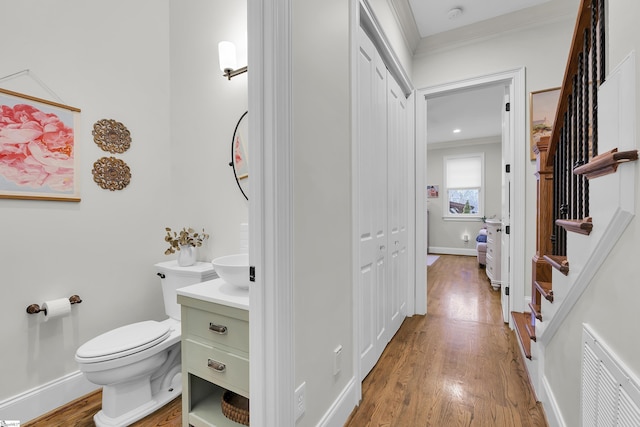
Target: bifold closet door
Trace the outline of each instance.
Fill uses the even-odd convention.
[[[392,76],[387,75],[387,142],[388,162],[387,166],[388,174],[387,182],[388,194],[388,251],[389,255],[388,264],[388,304],[387,325],[389,341],[398,330],[406,316],[408,268],[408,253],[407,249],[408,235],[408,190],[409,186],[408,165],[408,128],[409,124],[408,119],[407,101],[399,86]]]
[[[387,131],[386,68],[373,44],[360,28],[358,60],[358,115],[357,119],[358,133],[358,221],[359,251],[360,255],[359,264],[358,293],[360,298],[359,327],[359,353],[361,361],[360,378],[364,379],[380,357],[389,339],[387,331],[388,306],[387,265],[388,253],[387,212],[388,208],[387,195]]]

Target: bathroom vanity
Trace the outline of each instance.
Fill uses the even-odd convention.
[[[182,351],[182,381],[183,385],[182,398],[183,426],[210,427],[240,426],[222,415],[221,403],[222,395],[227,389],[249,398],[249,291],[230,285],[220,279],[216,279],[178,289],[178,301],[181,305]]]

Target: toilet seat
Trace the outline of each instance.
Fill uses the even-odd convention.
[[[145,321],[131,324],[109,331],[90,340],[78,348],[76,355],[76,361],[86,363],[96,363],[123,357],[139,352],[154,346],[164,341],[169,337],[171,330],[167,324],[155,321]]]

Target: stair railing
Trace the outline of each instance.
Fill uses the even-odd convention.
[[[584,230],[590,229],[589,208],[589,184],[587,176],[575,174],[574,170],[589,163],[598,153],[597,90],[605,79],[605,13],[604,0],[582,0],[579,10],[569,57],[567,64],[548,151],[547,164],[553,167],[554,186],[553,193],[553,206],[552,251],[554,256],[566,256],[566,227],[573,227]]]

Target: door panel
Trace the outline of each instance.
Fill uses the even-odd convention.
[[[384,310],[387,304],[387,210],[386,183],[387,179],[386,152],[386,69],[374,46],[361,29],[358,67],[359,103],[358,125],[359,145],[358,159],[359,177],[359,236],[360,268],[359,289],[361,297],[360,331],[361,380],[365,377],[378,360],[388,341],[387,327]]]
[[[389,314],[389,339],[397,332],[406,314],[408,257],[407,250],[407,193],[408,189],[407,122],[407,112],[406,99],[394,79],[388,74],[387,81],[387,107],[388,129],[387,135],[388,169],[388,187],[389,243],[390,261],[389,291],[390,295]]]
[[[360,378],[364,379],[381,355],[388,342],[402,324],[407,312],[408,278],[408,190],[409,186],[408,149],[408,114],[407,101],[399,86],[388,72],[375,47],[361,28],[358,67],[358,169],[359,269],[360,273],[358,287],[360,298],[359,326]]]

